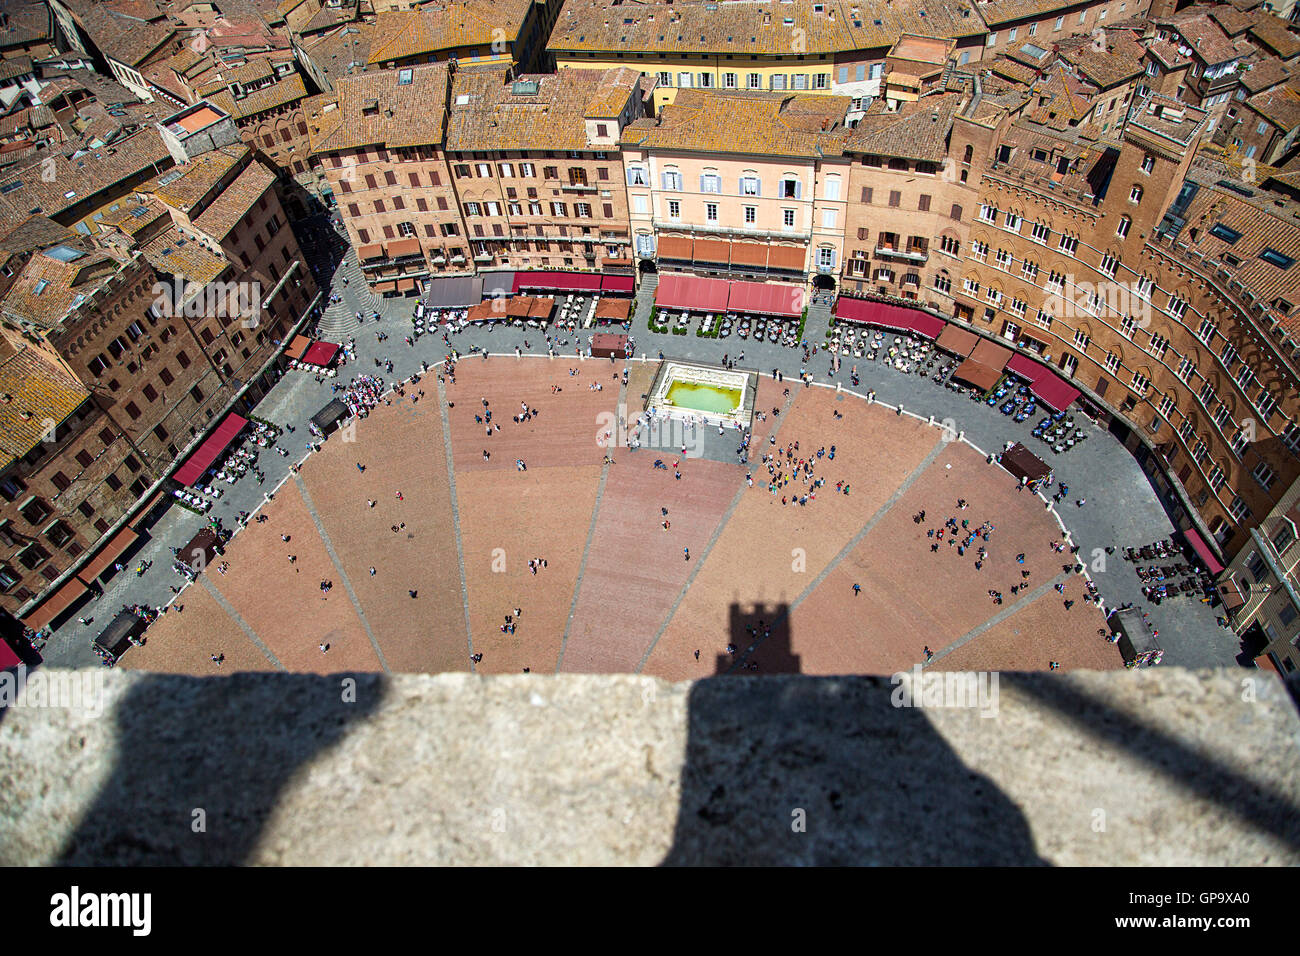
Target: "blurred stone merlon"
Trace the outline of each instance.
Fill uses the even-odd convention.
[[[1192,672],[1160,667],[1133,673],[999,674],[994,717],[972,709],[894,708],[894,686],[885,678],[724,678],[675,685],[633,676],[360,676],[351,704],[344,678],[247,674],[203,679],[104,671],[103,713],[14,707],[0,714],[0,864],[77,864],[813,864],[1300,865],[1300,720],[1284,685],[1273,675],[1235,670]]]

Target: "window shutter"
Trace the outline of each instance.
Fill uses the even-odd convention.
[[[873,189],[870,187],[862,187],[861,203],[866,204],[871,204],[873,200]]]

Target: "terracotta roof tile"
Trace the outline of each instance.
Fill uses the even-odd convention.
[[[354,149],[362,146],[384,144],[391,148],[419,145],[437,145],[443,142],[447,103],[448,69],[446,64],[435,63],[410,68],[411,83],[404,85],[399,84],[405,70],[382,70],[342,79],[337,84],[338,108],[330,113],[321,114],[319,127],[312,129],[311,140],[313,154]]]
[[[1251,35],[1285,60],[1289,60],[1300,53],[1300,38],[1290,31],[1287,23],[1274,15],[1261,13],[1257,22],[1250,30]]]
[[[816,158],[820,153],[840,153],[850,133],[841,124],[851,102],[849,97],[810,93],[731,93],[682,88],[673,103],[663,107],[658,118],[638,120],[625,129],[621,140],[625,147]]]
[[[25,347],[0,362],[0,396],[10,396],[9,400],[0,400],[0,468],[6,468],[32,451],[45,437],[50,419],[60,424],[86,402],[90,394],[88,389],[58,367],[44,360],[35,349]]]
[[[931,36],[955,38],[985,33],[984,25],[965,0],[895,0],[889,5],[859,3],[860,17],[854,20],[850,4],[822,3],[823,12],[815,12],[813,0],[795,0],[789,3],[707,2],[668,3],[646,2],[611,8],[607,0],[565,0],[547,46],[548,51],[633,51],[667,55],[681,52],[730,54],[742,56],[790,56],[795,35],[803,43],[803,53],[814,55],[891,47],[902,33],[921,30]]]
[[[895,113],[881,111],[882,101],[877,99],[850,135],[844,150],[855,153],[940,162],[946,154],[947,139],[955,116],[965,98],[960,94],[946,94],[927,98],[909,105],[902,111]]]
[[[441,7],[408,11],[388,11],[377,13],[374,38],[368,62],[374,64],[403,60],[407,58],[469,47],[489,47],[495,42],[516,42],[533,0],[459,0]]]
[[[158,272],[168,276],[179,276],[201,287],[217,279],[231,267],[230,262],[223,256],[210,251],[194,239],[185,239],[173,225],[139,247],[141,254]]]
[[[218,240],[224,239],[253,206],[274,183],[275,175],[258,161],[248,165],[207,207],[200,216],[192,221],[197,229]]]
[[[453,80],[452,99],[448,120],[446,143],[447,150],[590,150],[585,119],[615,119],[635,96],[639,86],[640,72],[624,68],[608,70],[562,69],[553,74],[519,76],[517,80],[537,83],[537,94],[515,93],[503,70],[486,68],[460,70]]]

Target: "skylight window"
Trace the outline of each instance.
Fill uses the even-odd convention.
[[[398,85],[400,86],[411,85],[413,78],[413,70],[409,68],[405,68],[400,70],[398,74]]]
[[[37,296],[41,295],[49,285],[48,281],[44,279],[40,279],[35,285],[32,293]]]
[[[1295,262],[1294,258],[1281,253],[1271,248],[1265,248],[1260,254],[1260,258],[1284,270],[1290,268]]]
[[[1242,233],[1221,223],[1218,223],[1209,230],[1211,235],[1224,241],[1231,245],[1241,238]]]

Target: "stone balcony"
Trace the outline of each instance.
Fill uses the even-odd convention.
[[[16,706],[0,711],[0,864],[816,864],[1297,865],[1300,859],[1300,719],[1283,683],[1257,671],[1186,671],[1160,667],[1130,673],[1000,674],[995,710],[893,707],[887,678],[728,677],[674,685],[635,676],[356,676],[263,675],[193,678],[116,671],[70,672],[104,680],[101,712]]]

